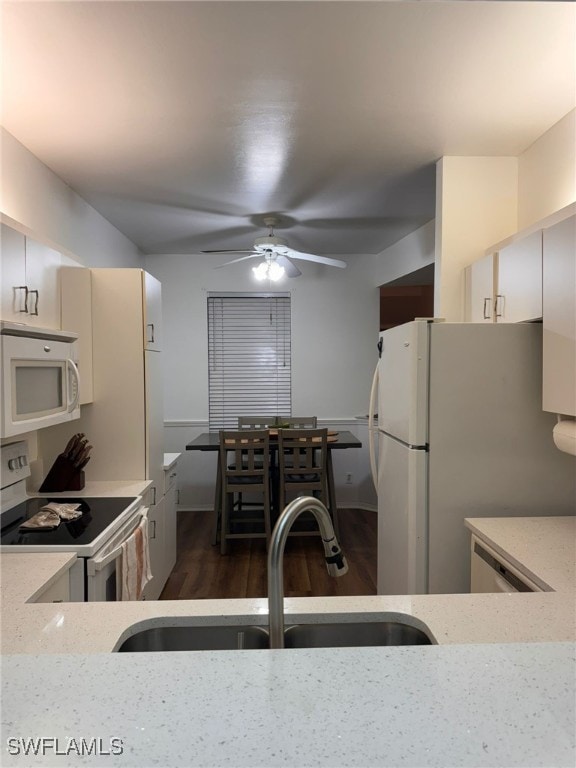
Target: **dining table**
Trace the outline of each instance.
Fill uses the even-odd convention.
[[[333,451],[346,449],[361,448],[363,443],[350,431],[330,431],[327,446],[327,462],[328,492],[328,505],[331,512],[336,509],[336,500],[332,456]],[[212,431],[200,434],[185,446],[186,451],[208,451],[219,452],[220,438],[219,431]],[[220,462],[217,462],[217,471],[215,493],[215,510],[219,509],[221,489]],[[270,439],[269,444],[271,459],[271,464],[275,466],[278,447],[278,440]],[[281,510],[275,509],[275,515],[279,514]]]

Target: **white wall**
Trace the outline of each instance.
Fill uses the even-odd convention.
[[[2,212],[19,224],[37,239],[63,252],[88,266],[142,266],[141,255],[137,246],[112,225],[9,133],[2,127],[0,135],[0,147],[2,164],[0,204]]]
[[[572,110],[528,148],[519,158],[518,228],[523,229],[576,201],[576,110]]]
[[[370,278],[370,256],[343,256],[350,266],[345,270],[299,263],[303,276],[277,284],[277,291],[290,291],[292,302],[292,389],[293,413],[311,413],[323,418],[355,416],[366,411],[372,372],[374,346],[378,330],[379,295]],[[252,279],[250,264],[243,263],[218,270],[212,268],[223,259],[208,255],[147,255],[144,267],[162,282],[165,373],[165,416],[167,420],[190,419],[206,419],[208,415],[207,348],[207,315],[206,300],[209,292],[226,291],[261,291],[267,289]]]
[[[435,222],[432,220],[375,256],[373,270],[373,283],[378,286],[382,285],[433,263],[435,259]]]
[[[514,157],[443,157],[437,164],[436,228],[435,289],[434,314],[450,321],[464,321],[464,267],[482,256],[489,246],[515,233],[518,228],[518,159]]]
[[[325,426],[355,431],[356,423],[353,417],[367,412],[379,322],[379,293],[371,278],[371,256],[343,256],[349,265],[346,271],[300,262],[303,277],[279,283],[278,291],[290,291],[292,311],[292,413],[318,415]],[[183,453],[179,474],[181,508],[211,508],[216,467],[215,454],[185,453],[185,444],[208,428],[207,294],[219,291],[263,291],[263,286],[252,279],[250,264],[243,263],[217,270],[212,267],[225,259],[207,255],[150,255],[145,257],[145,268],[162,282],[164,391],[165,395],[165,450]],[[358,505],[357,484],[367,471],[366,461],[359,462],[360,451],[349,449],[335,457],[335,478],[340,504]],[[354,473],[354,486],[345,487],[346,472]]]

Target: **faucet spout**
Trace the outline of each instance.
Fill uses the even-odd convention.
[[[268,554],[268,587],[270,648],[284,648],[284,609],[283,558],[286,541],[291,528],[295,521],[303,512],[311,511],[318,523],[324,549],[326,565],[330,575],[336,577],[343,576],[348,570],[348,565],[335,535],[330,515],[324,504],[314,497],[299,497],[288,504],[280,516],[273,530]]]

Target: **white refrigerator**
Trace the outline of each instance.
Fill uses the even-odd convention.
[[[542,411],[542,325],[535,323],[493,325],[417,320],[380,333],[380,355],[375,376],[370,411],[377,414],[377,421],[371,417],[371,451],[378,497],[378,594],[456,593],[470,591],[470,545],[464,517],[574,515],[576,494],[576,467],[574,458],[555,449],[552,436],[556,416]],[[377,463],[374,441],[377,437]]]

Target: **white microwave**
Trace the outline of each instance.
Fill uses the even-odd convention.
[[[77,334],[64,331],[35,328],[15,323],[0,322],[0,333],[2,369],[1,380],[1,407],[2,421],[0,431],[0,437],[8,437],[80,418],[78,357],[77,352]]]

